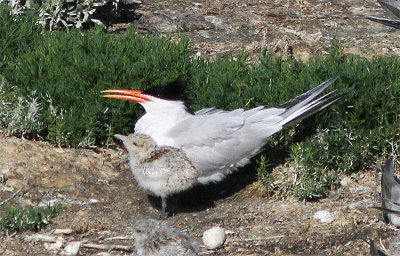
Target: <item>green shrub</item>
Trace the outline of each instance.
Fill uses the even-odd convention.
[[[259,161],[258,159],[257,163],[259,166],[257,169],[257,177],[258,179],[265,188],[268,195],[270,195],[274,194],[277,189],[276,180],[272,175],[271,170],[272,172],[272,164],[270,164],[264,155],[261,155]]]
[[[14,16],[10,14],[10,7],[4,3],[0,5],[0,71],[2,74],[2,69],[20,53],[28,51],[29,49],[39,37],[42,29],[35,25],[37,17],[34,11],[27,12],[26,15],[18,16]]]
[[[36,208],[31,206],[26,209],[22,209],[17,207],[11,206],[6,206],[0,212],[0,228],[13,232],[38,231],[50,223],[53,218],[57,216],[61,213],[62,209],[60,206],[41,208]]]
[[[7,112],[27,112],[20,110],[22,105],[28,105],[33,92],[35,96],[34,100],[40,110],[40,115],[37,120],[40,124],[33,135],[41,137],[62,146],[92,146],[102,144],[116,131],[127,133],[132,130],[133,122],[141,112],[139,106],[119,101],[112,101],[100,98],[100,91],[109,88],[143,88],[154,83],[169,81],[185,74],[190,66],[190,53],[187,49],[187,40],[182,39],[175,43],[165,39],[139,35],[132,29],[122,36],[116,37],[97,29],[84,34],[77,30],[66,33],[60,32],[44,33],[39,40],[30,41],[26,46],[15,51],[19,54],[7,54],[8,61],[4,63],[1,73],[3,77],[2,98],[12,109],[7,108]],[[23,126],[18,130],[8,122],[3,122],[10,133],[15,135],[28,134]],[[0,113],[0,115],[7,116],[12,119],[12,115],[8,113]],[[4,44],[0,44],[0,49],[9,47]],[[5,28],[4,33],[14,33]],[[21,123],[18,118],[14,123]],[[0,24],[7,21],[1,19]]]
[[[283,130],[269,140],[267,147],[293,159],[298,167],[300,180],[297,184],[296,195],[303,199],[323,196],[327,190],[337,184],[338,174],[342,172],[349,173],[371,167],[376,160],[399,148],[400,78],[400,58],[379,57],[369,60],[358,56],[344,55],[339,41],[333,40],[329,56],[318,56],[306,63],[294,59],[284,60],[265,51],[259,55],[259,63],[250,65],[245,52],[235,56],[222,56],[211,60],[204,58],[193,58],[187,39],[139,35],[132,28],[122,35],[110,35],[99,29],[83,32],[72,29],[69,33],[57,32],[42,32],[27,15],[16,19],[7,14],[7,9],[0,4],[0,76],[1,80],[0,97],[0,123],[10,134],[42,138],[61,146],[73,146],[88,147],[107,144],[111,141],[114,133],[128,134],[142,111],[139,105],[123,101],[100,98],[100,91],[109,88],[143,89],[155,84],[180,78],[190,83],[189,91],[195,102],[194,109],[213,106],[224,109],[249,108],[260,105],[271,106],[282,104],[340,73],[344,74],[328,90],[337,90],[348,95],[325,110]],[[271,184],[263,166],[259,176],[267,184]],[[277,162],[269,158],[272,164]]]

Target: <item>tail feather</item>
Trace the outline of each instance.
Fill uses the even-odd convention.
[[[322,96],[317,98],[326,88],[338,79],[341,75],[341,74],[328,80],[316,87],[288,102],[278,107],[279,108],[286,108],[286,111],[280,116],[284,118],[281,122],[282,125],[285,126],[309,116],[329,106],[338,100],[345,96],[345,94],[335,94],[336,91],[333,91]]]

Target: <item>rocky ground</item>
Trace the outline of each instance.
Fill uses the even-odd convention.
[[[351,0],[347,1],[339,0],[332,1],[312,0],[299,0],[295,1],[277,0],[262,1],[258,0],[237,1],[239,0],[213,1],[204,0],[192,1],[185,0],[163,1],[148,0],[144,2],[136,12],[141,17],[133,22],[140,30],[156,33],[166,32],[183,34],[192,39],[192,46],[198,55],[212,55],[245,50],[251,53],[258,53],[261,49],[265,48],[288,57],[292,56],[305,61],[317,54],[326,54],[330,45],[331,40],[336,37],[342,41],[345,52],[371,57],[379,55],[400,55],[399,31],[361,18],[362,14],[385,17],[383,10],[375,0]],[[128,24],[118,24],[111,29],[117,29],[125,26]]]
[[[139,189],[129,170],[124,149],[99,148],[90,150],[58,148],[45,142],[29,141],[0,134],[0,204],[8,199],[7,204],[23,206],[33,205],[64,204],[64,210],[48,228],[36,233],[1,233],[0,255],[61,255],[66,253],[84,255],[128,255],[132,253],[134,240],[130,226],[137,219],[158,217],[159,200]],[[170,200],[171,206],[175,200],[173,215],[164,222],[181,230],[199,242],[204,231],[213,226],[221,226],[227,230],[227,240],[223,248],[211,250],[202,247],[202,254],[207,255],[368,255],[369,247],[359,236],[375,240],[379,247],[394,253],[394,248],[389,248],[389,242],[397,232],[396,228],[384,224],[380,212],[369,207],[379,204],[377,197],[380,191],[379,173],[375,171],[362,172],[351,177],[342,177],[342,187],[328,198],[317,202],[300,202],[293,198],[281,199],[266,196],[261,185],[255,182],[255,172],[248,169],[234,174],[223,183],[194,189]],[[191,46],[198,55],[213,55],[242,50],[258,53],[264,47],[288,57],[295,57],[306,61],[315,54],[326,54],[331,40],[335,35],[342,40],[345,52],[360,54],[369,57],[380,55],[400,55],[399,31],[359,18],[359,14],[384,15],[380,7],[373,1],[278,1],[153,1],[143,1],[137,12],[141,17],[133,23],[143,32],[162,33],[182,33],[191,38]],[[318,210],[327,210],[334,214],[334,220],[329,223],[322,223],[313,217]],[[110,30],[121,31],[128,24],[115,24]]]

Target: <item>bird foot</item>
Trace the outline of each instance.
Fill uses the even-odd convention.
[[[165,212],[161,211],[160,214],[160,219],[163,220],[167,218],[169,214],[167,213],[169,212]]]
[[[160,215],[160,219],[166,219],[168,217],[169,213],[166,211],[167,201],[166,197],[161,197],[161,206]]]

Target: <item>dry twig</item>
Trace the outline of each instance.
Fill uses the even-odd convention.
[[[114,250],[125,251],[129,252],[133,250],[133,246],[117,245],[111,244],[113,245],[103,244],[85,243],[84,243],[80,246],[82,247],[90,249],[107,250]]]
[[[0,206],[4,205],[6,203],[18,195],[22,190],[23,189],[20,189],[12,195],[10,195],[12,196],[8,198],[1,202],[0,201]]]

